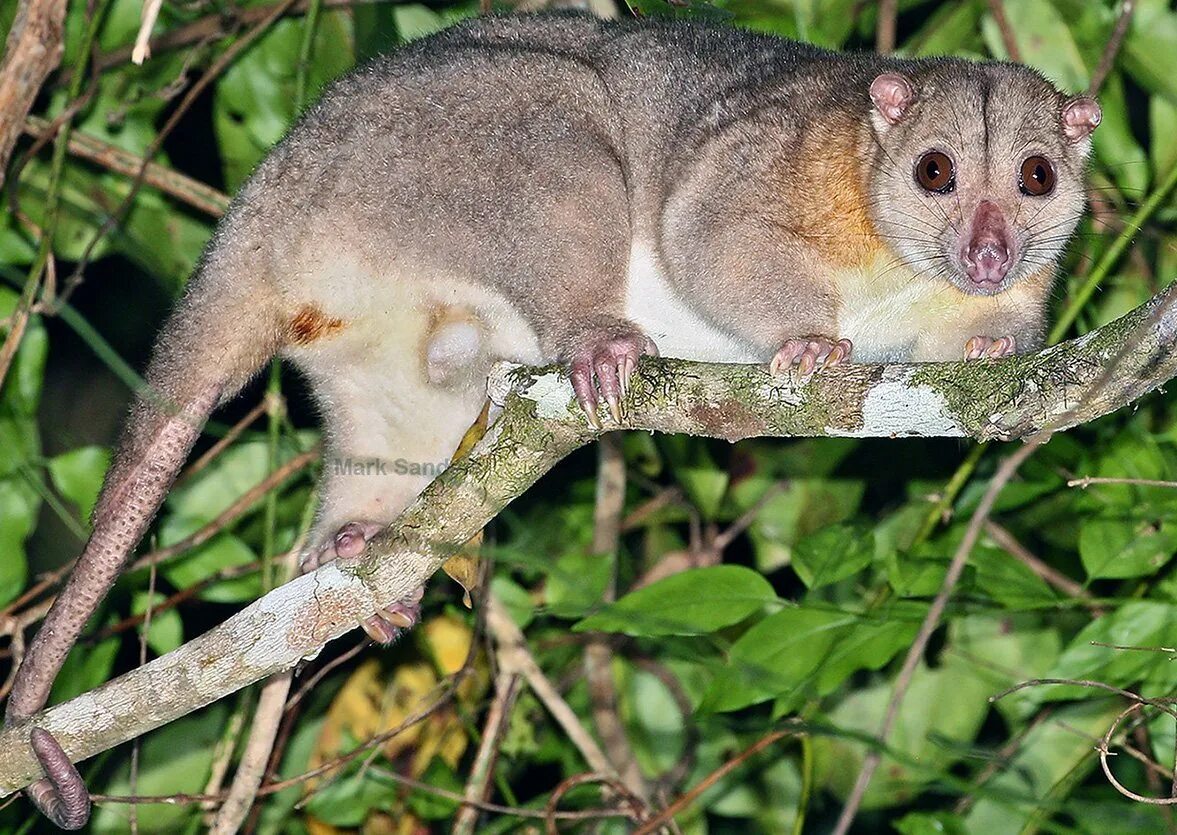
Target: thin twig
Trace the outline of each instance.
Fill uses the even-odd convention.
[[[876,736],[881,743],[885,743],[898,717],[899,709],[932,634],[938,626],[949,599],[961,576],[984,523],[988,518],[1001,491],[1023,463],[1047,439],[1040,436],[1025,445],[1003,461],[988,486],[966,529],[964,536],[949,565],[941,588],[934,599],[897,677],[883,720]],[[847,835],[875,771],[881,762],[882,752],[874,748],[866,754],[857,779],[833,831],[834,835]]]
[[[680,504],[683,500],[683,493],[681,488],[677,486],[661,488],[657,493],[642,503],[623,518],[622,525],[622,531],[627,532],[641,526],[648,519],[664,509]]]
[[[714,537],[711,542],[711,547],[717,551],[722,552],[751,525],[772,499],[784,491],[785,484],[778,481],[769,486],[759,498],[725,530]]]
[[[209,829],[211,835],[231,835],[238,832],[256,801],[285,711],[285,705],[291,689],[294,669],[270,677],[263,686],[254,712],[249,734],[230,788]],[[299,573],[298,560],[289,560],[286,566],[284,581],[288,581]],[[304,525],[293,550],[300,553],[304,544],[309,520]]]
[[[1149,805],[1167,806],[1177,804],[1177,796],[1172,796],[1165,798],[1152,798],[1143,796],[1131,791],[1120,782],[1111,771],[1108,759],[1110,752],[1111,739],[1125,718],[1144,707],[1144,702],[1137,702],[1125,709],[1115,720],[1104,736],[1098,748],[1101,767],[1106,777],[1115,789],[1125,796],[1138,802]]]
[[[93,253],[99,242],[119,224],[134,201],[143,184],[147,167],[162,147],[164,142],[206,88],[222,74],[234,60],[277,21],[294,4],[295,0],[284,0],[269,10],[268,14],[255,26],[233,42],[210,66],[191,87],[156,134],[146,150],[139,170],[133,178],[129,189],[114,211],[110,213],[87,244],[61,294],[62,301],[66,301],[81,279]]]
[[[897,0],[878,0],[878,16],[876,34],[876,51],[880,54],[888,54],[894,51],[896,43],[896,36]]]
[[[256,800],[284,711],[284,706],[291,687],[293,670],[271,677],[263,686],[254,715],[249,738],[244,749],[230,789],[209,830],[213,835],[230,835],[238,831]]]
[[[633,835],[649,835],[665,824],[695,801],[698,797],[729,773],[760,752],[786,737],[799,736],[801,732],[791,729],[767,734],[745,750],[710,773],[691,789],[644,823]]]
[[[151,53],[149,41],[162,4],[162,0],[145,0],[141,12],[141,24],[132,48],[131,61],[136,65],[142,65]]]
[[[517,671],[525,678],[533,692],[561,727],[593,771],[601,774],[617,777],[614,768],[597,743],[585,729],[574,712],[539,667],[526,645],[525,638],[494,593],[489,593],[486,598],[487,627],[499,647],[497,655],[503,667]]]
[[[592,636],[585,648],[584,661],[585,678],[589,693],[591,715],[607,756],[628,789],[644,801],[649,801],[649,789],[638,765],[619,715],[617,689],[613,674],[613,653],[608,636],[598,634]],[[603,435],[598,444],[599,451],[592,545],[593,553],[610,564],[609,578],[601,601],[607,604],[615,601],[618,552],[626,488],[626,466],[619,433]]]
[[[4,182],[4,177],[12,151],[20,134],[21,127],[45,79],[59,64],[63,51],[63,40],[66,0],[21,0],[9,29],[0,70],[0,187]]]
[[[311,676],[301,684],[297,692],[286,703],[285,710],[289,715],[307,695],[333,670],[347,663],[364,650],[373,642],[365,637],[360,642],[322,666]]]
[[[1020,50],[1004,8],[1002,0],[988,0],[989,9],[1001,35],[1008,57],[1011,61],[1020,62],[1022,59]]]
[[[246,713],[251,704],[252,689],[240,691],[237,705],[224,727],[213,753],[212,764],[209,770],[209,778],[206,782],[204,795],[219,797],[241,734],[245,724]],[[203,821],[205,826],[209,826],[216,815],[206,814]],[[214,804],[210,803],[205,806],[210,811],[214,808]]]
[[[1094,97],[1099,93],[1107,77],[1110,73],[1129,27],[1135,6],[1135,0],[1122,0],[1121,9],[1117,22],[1101,56],[1100,61],[1092,75],[1087,94]]]
[[[473,835],[481,809],[480,804],[486,802],[501,737],[507,726],[509,718],[519,692],[520,676],[513,672],[500,671],[495,681],[495,695],[487,713],[478,750],[470,770],[463,796],[464,805],[455,816],[450,835]]]
[[[559,816],[558,805],[569,791],[582,785],[597,783],[612,788],[615,793],[631,801],[631,812],[626,813],[627,817],[633,818],[640,815],[642,801],[628,794],[626,787],[613,776],[590,772],[571,776],[561,781],[550,794],[545,807],[545,835],[560,835],[555,823]]]
[[[1130,478],[1122,477],[1095,477],[1087,476],[1082,478],[1067,480],[1067,487],[1078,487],[1084,489],[1094,484],[1127,485],[1166,488],[1177,488],[1177,482],[1164,480]]]
[[[154,162],[148,162],[143,177],[145,183],[212,217],[220,217],[229,205],[230,199],[226,194],[184,174]],[[127,176],[135,176],[143,166],[143,158],[83,132],[72,130],[68,142],[68,150],[70,154],[97,164],[108,170]],[[58,122],[30,115],[24,124],[24,133],[39,139],[52,139],[59,128]]]
[[[1093,601],[1093,596],[1082,585],[1046,563],[1031,552],[1005,528],[990,518],[985,522],[984,529],[997,545],[1014,557],[1047,583],[1070,597]]]

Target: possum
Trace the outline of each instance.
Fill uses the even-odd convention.
[[[1065,94],[1024,65],[943,58],[913,60],[839,52],[711,24],[598,20],[580,15],[519,15],[473,19],[380,58],[333,83],[261,164],[235,197],[158,340],[146,374],[148,394],[138,399],[96,507],[92,537],[20,666],[6,711],[9,724],[25,721],[42,708],[68,651],[145,532],[212,410],[234,396],[274,355],[292,362],[308,380],[323,417],[327,455],[336,460],[444,462],[480,409],[493,362],[566,363],[577,400],[591,425],[620,420],[628,381],[641,357],[658,353],[693,360],[767,364],[769,372],[807,377],[839,363],[995,358],[1040,347],[1056,264],[1085,207],[1084,168],[1102,111],[1092,98]],[[394,520],[430,481],[431,470],[382,467],[359,479],[327,469],[303,567],[362,553],[370,536]],[[58,825],[80,827],[90,812],[85,785],[50,734],[37,728],[30,737],[47,774],[29,794]],[[419,593],[362,624],[374,638],[387,642],[416,621]]]

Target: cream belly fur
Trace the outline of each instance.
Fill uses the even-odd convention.
[[[396,517],[447,464],[462,437],[477,416],[485,398],[485,379],[493,363],[501,358],[536,364],[543,360],[534,331],[510,303],[492,290],[451,276],[419,274],[410,277],[393,269],[374,275],[372,267],[340,255],[319,266],[316,287],[332,288],[332,295],[305,300],[345,323],[340,330],[304,347],[295,346],[283,352],[311,379],[320,409],[331,415],[323,424],[331,428],[325,451],[323,497],[311,542],[319,541],[348,521],[387,522]]]

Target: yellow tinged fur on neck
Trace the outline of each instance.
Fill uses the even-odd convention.
[[[854,345],[853,358],[858,362],[943,361],[962,359],[964,343],[974,335],[1003,336],[1015,334],[1009,328],[1016,322],[1040,318],[1053,277],[1049,269],[1019,281],[1004,292],[990,296],[967,294],[943,277],[918,274],[889,249],[880,249],[858,266],[831,266],[831,276],[840,301],[837,337],[850,339]],[[1020,352],[1033,346],[1019,345]]]

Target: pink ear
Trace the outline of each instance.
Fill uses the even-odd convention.
[[[888,123],[894,125],[901,121],[907,110],[916,99],[916,94],[910,82],[904,76],[897,73],[884,73],[877,76],[872,82],[870,88],[871,98],[877,110]]]
[[[1060,118],[1063,132],[1065,136],[1071,143],[1075,143],[1089,136],[1101,122],[1102,112],[1098,103],[1092,98],[1081,96],[1071,100],[1063,107]]]

